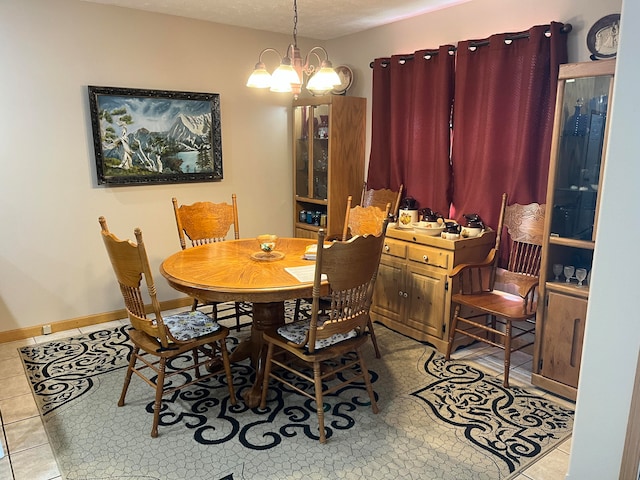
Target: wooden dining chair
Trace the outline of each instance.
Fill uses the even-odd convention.
[[[352,196],[348,196],[342,236],[343,241],[347,240],[350,236],[372,234],[377,235],[380,233],[384,220],[388,217],[392,203],[387,203],[384,207],[380,208],[373,205],[363,207],[359,205],[352,207]]]
[[[128,333],[134,346],[127,370],[118,406],[123,406],[131,378],[134,373],[155,389],[155,397],[151,437],[157,437],[159,417],[163,396],[198,382],[203,382],[222,373],[220,366],[224,372],[231,402],[234,406],[236,401],[227,347],[225,341],[230,331],[202,312],[195,310],[164,317],[161,312],[141,230],[137,227],[134,231],[137,243],[119,239],[109,231],[105,218],[101,216],[99,220],[103,241],[116,276],[132,328]],[[166,373],[167,363],[179,356],[191,354],[189,364]],[[146,284],[146,293],[151,303],[151,316],[147,316],[142,285],[143,277]],[[194,369],[194,377],[186,373]],[[175,376],[175,381],[167,382]],[[149,370],[150,375],[144,375]],[[165,383],[170,387],[165,389]]]
[[[226,240],[232,228],[234,239],[240,239],[239,225],[236,194],[232,194],[232,203],[197,202],[191,205],[179,205],[177,199],[173,196],[172,201],[180,243],[182,250],[188,248],[187,238],[192,247]],[[247,304],[240,302],[235,302],[236,331],[243,327],[250,323],[241,324],[241,316],[249,311]],[[206,304],[211,306],[213,318],[217,320],[219,302],[210,302]],[[197,309],[201,303],[194,297],[193,310]]]
[[[260,408],[265,409],[269,380],[273,379],[315,401],[319,427],[319,441],[325,444],[327,436],[324,425],[324,406],[323,397],[340,390],[347,384],[364,382],[374,414],[379,411],[367,368],[360,349],[367,340],[367,326],[370,321],[369,312],[386,230],[386,220],[379,235],[356,236],[345,242],[337,241],[324,248],[325,233],[323,229],[319,230],[315,268],[311,317],[262,332],[267,351]],[[320,306],[320,293],[323,274],[327,278],[330,288],[330,306],[324,313]],[[331,386],[325,384],[340,371],[340,380]],[[312,384],[311,393],[300,387],[303,381]],[[336,359],[338,367],[332,368],[325,361]],[[350,352],[355,352],[355,357],[344,357]],[[313,379],[308,374],[309,366],[313,372]]]
[[[368,189],[365,181],[363,185],[360,203],[361,207],[376,206],[381,209],[384,209],[387,203],[391,204],[391,209],[390,211],[392,215],[397,215],[399,208],[403,190],[403,185],[401,184],[397,192],[390,189]]]
[[[511,353],[533,344],[534,324],[537,306],[537,290],[541,256],[545,207],[536,203],[522,206],[518,204],[507,206],[507,193],[503,194],[495,245],[484,260],[477,264],[460,264],[449,273],[453,285],[458,285],[458,289],[452,296],[452,303],[455,307],[450,330],[446,359],[449,360],[456,335],[463,335],[504,350],[504,370],[503,385],[508,388]],[[506,227],[509,253],[506,265],[503,269],[498,264],[503,226]],[[527,341],[513,342],[527,335]]]
[[[388,202],[383,210],[375,206],[362,207],[360,206],[351,207],[352,201],[352,196],[348,196],[344,223],[344,227],[341,240],[346,241],[350,235],[380,235],[387,223],[387,219],[391,206]],[[377,342],[373,326],[373,322],[369,320],[368,325],[368,329],[375,352],[376,358],[381,358],[381,354]],[[302,298],[296,299],[294,311],[294,319],[299,319]],[[320,297],[320,307],[322,311],[330,306],[330,299]],[[304,299],[308,302],[312,299]]]

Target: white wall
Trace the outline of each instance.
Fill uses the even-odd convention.
[[[640,3],[634,0],[625,0],[621,16],[621,36],[617,59],[613,103],[609,122],[610,133],[604,173],[600,212],[586,327],[571,458],[568,479],[617,479],[623,449],[640,343],[640,323],[637,312],[637,303],[640,263],[637,245],[640,234],[640,222],[635,220],[636,211],[640,204],[640,190],[637,185],[640,178],[640,137],[638,133],[638,106],[640,102],[640,93],[637,82],[640,77],[640,64],[637,53],[637,46],[640,42]],[[625,225],[623,235],[619,230],[620,225]],[[636,425],[640,418],[635,418]]]

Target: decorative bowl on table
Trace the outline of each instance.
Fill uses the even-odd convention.
[[[421,221],[412,223],[412,226],[415,232],[434,236],[439,234],[444,231],[445,227],[444,223],[435,221],[434,222]]]
[[[261,250],[266,253],[270,252],[275,251],[276,244],[278,237],[272,234],[264,234],[258,236],[257,239],[259,243],[260,249]]]
[[[284,254],[275,250],[278,237],[272,234],[264,234],[257,237],[256,236],[260,250],[260,251],[254,253],[250,256],[256,260],[267,261],[271,261],[278,260],[284,257]]]

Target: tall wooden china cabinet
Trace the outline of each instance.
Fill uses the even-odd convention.
[[[599,198],[605,154],[608,125],[607,118],[612,93],[615,59],[585,63],[565,64],[560,66],[547,196],[547,205],[539,293],[541,302],[537,313],[532,383],[567,398],[576,399],[589,292],[589,286],[598,220]]]
[[[366,98],[329,95],[295,100],[293,104],[293,138],[294,176],[294,228],[296,237],[316,238],[319,228],[326,228],[328,236],[340,236],[342,232],[348,195],[353,195],[354,205],[359,202],[364,176]]]

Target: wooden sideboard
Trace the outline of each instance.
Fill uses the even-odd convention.
[[[417,340],[430,343],[442,353],[446,353],[451,315],[451,294],[455,286],[450,284],[447,272],[459,264],[483,260],[495,243],[495,232],[490,230],[477,237],[464,239],[450,240],[393,227],[388,227],[371,309],[371,318],[394,330]],[[460,338],[461,344],[466,338]]]

